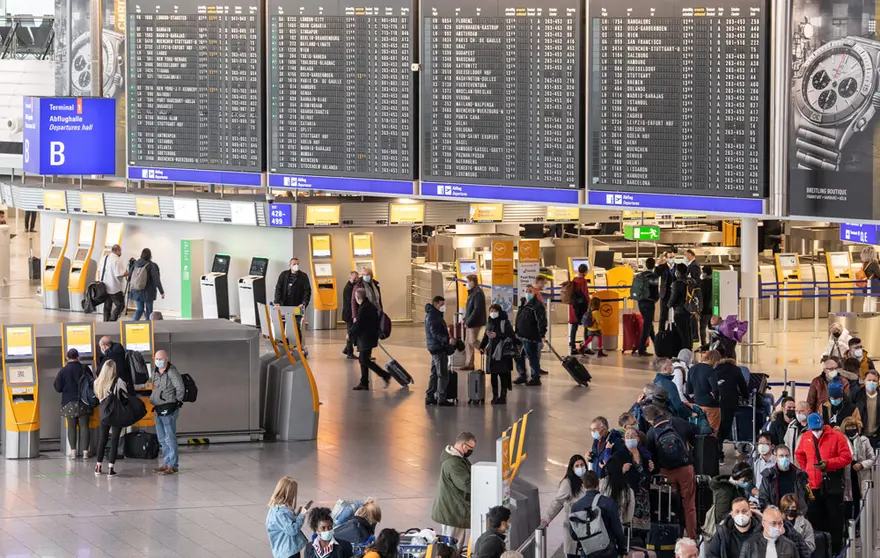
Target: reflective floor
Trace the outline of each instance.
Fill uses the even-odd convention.
[[[70,461],[54,452],[29,461],[0,461],[0,556],[225,556],[269,556],[264,527],[266,502],[279,476],[292,475],[300,484],[300,500],[330,506],[339,498],[378,497],[384,513],[382,525],[401,529],[430,526],[430,508],[438,473],[438,455],[460,430],[470,430],[478,436],[475,461],[494,459],[494,439],[520,415],[532,409],[526,463],[519,473],[542,488],[542,501],[554,490],[572,453],[586,452],[589,420],[603,414],[613,421],[630,406],[644,384],[651,381],[650,360],[612,353],[612,357],[587,363],[595,379],[590,388],[577,388],[550,355],[543,356],[549,374],[543,387],[515,388],[506,407],[424,407],[422,394],[427,382],[429,364],[421,328],[397,326],[386,347],[413,375],[417,384],[409,391],[375,386],[371,392],[351,392],[359,376],[356,362],[343,359],[341,332],[307,333],[310,361],[317,378],[322,407],[318,442],[307,443],[237,444],[181,448],[180,473],[170,478],[151,475],[152,462],[118,461],[118,478],[94,477],[92,462]],[[779,348],[761,350],[760,364],[751,366],[781,380],[784,367],[792,378],[807,382],[819,370],[818,357],[826,341],[812,339],[812,322],[791,323],[792,332],[774,336]],[[0,297],[0,321],[52,322],[67,318],[65,313],[44,313],[26,276],[27,242],[20,236],[14,242],[10,296]],[[562,326],[555,328],[551,338],[560,349],[568,344]],[[551,526],[551,548],[558,547],[562,521],[558,520]],[[182,412],[198,412],[196,404],[185,407]]]

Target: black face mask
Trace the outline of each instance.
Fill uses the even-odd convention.
[[[785,416],[790,419],[795,419],[796,417],[796,411],[792,409],[785,411]]]
[[[835,332],[837,331],[833,332],[832,333],[833,337],[838,338],[841,336],[841,332]]]
[[[847,437],[852,438],[856,437],[858,434],[858,430],[856,429],[847,429],[845,433]]]
[[[473,450],[467,450],[463,455],[464,458],[468,458],[473,454]]]

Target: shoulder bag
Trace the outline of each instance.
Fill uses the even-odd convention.
[[[830,472],[826,471],[822,472],[821,490],[823,495],[838,496],[843,496],[845,491],[844,475],[845,469]],[[822,459],[819,448],[818,439],[810,432],[813,438],[813,442],[816,454],[817,463],[823,460]]]

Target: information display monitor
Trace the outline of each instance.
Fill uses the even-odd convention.
[[[583,264],[587,266],[587,271],[591,270],[590,262],[588,258],[572,258],[571,262],[572,268],[574,273],[577,273],[580,266]]]

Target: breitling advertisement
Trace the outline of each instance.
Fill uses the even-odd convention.
[[[90,0],[55,0],[55,94],[59,96],[91,96],[90,6]],[[124,42],[126,17],[125,0],[103,0],[104,12],[103,16],[104,28],[102,40],[103,54],[103,96],[117,98],[116,113],[117,117],[116,134],[116,176],[125,176],[126,155],[125,118],[126,112],[124,78]]]

